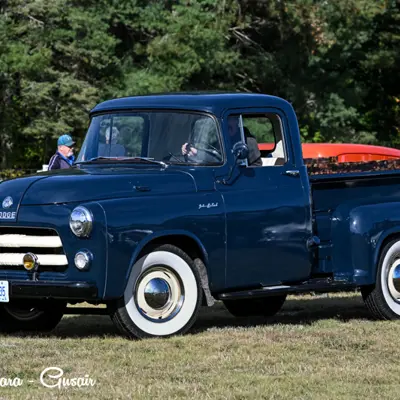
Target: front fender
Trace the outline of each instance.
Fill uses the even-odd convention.
[[[188,237],[194,240],[197,244],[201,252],[206,265],[208,264],[208,256],[207,251],[202,243],[198,237],[191,232],[186,230],[178,229],[171,229],[152,233],[145,237],[141,242],[136,248],[132,255],[127,273],[125,277],[127,279],[129,278],[132,269],[139,255],[144,248],[150,243],[155,240],[159,238],[164,238],[167,242],[169,236],[174,236],[179,235]]]
[[[149,196],[145,198],[118,199],[101,202],[107,216],[108,232],[108,271],[105,297],[109,299],[118,298],[122,296],[134,264],[141,251],[151,242],[162,237],[168,238],[173,235],[182,235],[194,241],[202,254],[209,273],[210,278],[215,285],[223,285],[225,277],[225,211],[219,194],[215,192],[194,194],[190,193],[174,196],[166,196],[161,199],[157,196]],[[199,208],[199,204],[217,204],[221,206],[209,209]]]

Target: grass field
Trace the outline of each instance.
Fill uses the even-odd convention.
[[[399,359],[400,323],[375,321],[371,320],[359,294],[352,293],[323,296],[308,296],[290,297],[279,314],[268,322],[257,318],[234,319],[219,303],[211,309],[205,309],[189,335],[174,338],[130,341],[119,335],[107,316],[65,316],[53,334],[36,337],[22,335],[0,336],[1,365],[0,377],[7,378],[19,377],[23,382],[21,387],[0,387],[0,400],[7,399],[172,399],[179,398],[202,399],[332,399],[384,398],[393,399],[400,397],[400,364]],[[40,383],[39,375],[47,367],[58,367],[64,370],[64,379],[88,376],[97,382],[91,387],[46,388]],[[45,383],[54,384],[58,380],[47,377]]]

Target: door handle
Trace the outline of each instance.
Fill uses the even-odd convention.
[[[282,173],[285,175],[287,175],[293,177],[299,177],[300,175],[300,171],[298,170],[287,170]]]

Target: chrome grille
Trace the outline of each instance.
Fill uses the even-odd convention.
[[[68,261],[63,249],[61,240],[56,231],[52,229],[38,228],[0,228],[0,270],[24,270],[23,265],[23,256],[29,252],[36,254],[39,262],[39,271],[47,271],[62,272],[66,270],[68,265]]]

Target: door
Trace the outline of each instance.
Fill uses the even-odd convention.
[[[227,249],[226,288],[245,288],[272,285],[300,281],[309,277],[311,269],[310,253],[307,246],[307,241],[312,235],[311,210],[307,172],[302,162],[296,167],[290,141],[290,134],[287,120],[284,114],[276,109],[247,109],[228,112],[223,119],[223,127],[229,154],[235,142],[245,140],[249,148],[249,158],[238,168],[240,173],[233,174],[233,179],[227,184],[218,183],[218,189],[223,196],[226,209]],[[267,150],[259,153],[257,143],[266,143]],[[292,135],[299,134],[293,130]]]

